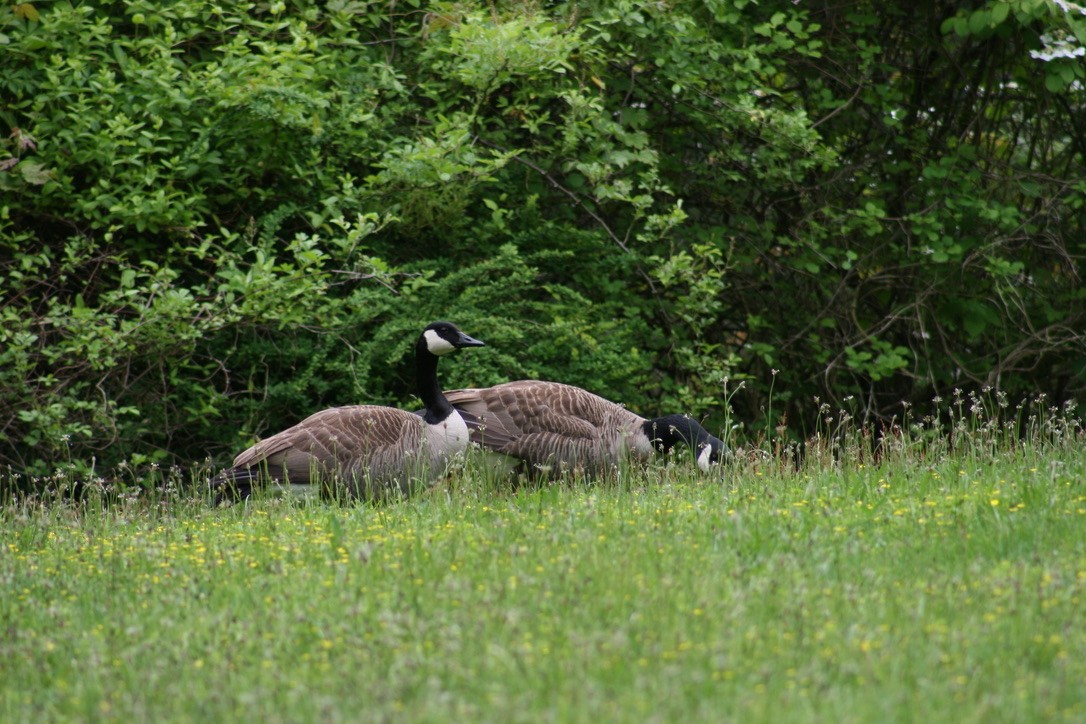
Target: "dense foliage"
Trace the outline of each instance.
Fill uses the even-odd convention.
[[[448,317],[492,346],[443,365],[447,385],[486,384],[517,377],[544,377],[580,384],[644,411],[686,409],[720,426],[737,379],[751,380],[733,400],[739,419],[756,429],[806,431],[814,396],[881,417],[959,386],[993,385],[1014,396],[1039,389],[1070,398],[1086,389],[1086,295],[1081,284],[1086,190],[1086,110],[1083,65],[1086,13],[1065,0],[796,3],[791,0],[440,3],[132,1],[20,3],[0,13],[0,464],[35,473],[67,460],[81,466],[214,459],[327,405],[361,401],[411,405],[410,341],[425,322]]]

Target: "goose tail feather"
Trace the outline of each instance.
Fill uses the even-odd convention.
[[[251,468],[226,468],[209,481],[210,490],[213,498],[213,505],[217,507],[225,503],[233,503],[249,498],[260,476],[258,471]]]

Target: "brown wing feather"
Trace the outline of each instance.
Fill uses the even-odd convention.
[[[417,450],[422,440],[422,419],[414,415],[394,408],[375,406],[349,406],[324,410],[283,431],[260,442],[238,455],[234,461],[234,468],[266,467],[273,477],[288,476],[293,483],[308,483],[315,473],[336,475],[347,478],[369,476],[383,478],[392,470],[405,451]]]
[[[489,449],[526,460],[536,465],[564,464],[570,466],[598,467],[616,463],[622,449],[624,436],[636,430],[644,420],[621,406],[580,388],[552,382],[526,380],[508,383],[489,388],[456,390],[444,393],[452,404],[477,420],[479,429],[472,427],[472,440]]]
[[[457,408],[469,431],[471,441],[488,449],[498,449],[513,442],[516,438],[506,429],[499,424],[489,424],[483,420],[491,421],[491,416],[484,414],[482,419],[461,406]]]
[[[575,438],[560,434],[544,432],[525,434],[502,449],[503,453],[528,461],[536,466],[555,468],[556,472],[563,469],[582,468],[597,470],[619,462],[619,448],[612,448],[600,437],[595,439]]]

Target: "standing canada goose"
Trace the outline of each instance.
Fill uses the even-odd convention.
[[[420,483],[427,483],[442,474],[449,459],[469,446],[469,433],[465,422],[442,393],[436,373],[439,357],[460,348],[485,346],[483,342],[468,336],[450,322],[436,322],[426,327],[415,344],[417,391],[425,406],[424,414],[420,416],[395,408],[371,405],[336,407],[317,412],[299,423],[250,447],[235,458],[232,465],[210,481],[218,499],[248,496],[255,482],[266,480],[304,486],[318,482],[340,485],[346,493],[364,499],[385,497],[396,491],[408,496]]]
[[[489,451],[513,457],[528,464],[533,472],[556,473],[566,470],[579,470],[589,474],[598,474],[617,465],[625,454],[643,461],[656,452],[666,453],[681,442],[693,449],[699,469],[706,472],[729,452],[723,441],[711,435],[696,420],[684,415],[671,415],[647,420],[621,406],[580,388],[555,382],[524,380],[497,385],[489,388],[453,390],[446,393],[447,398],[463,415],[471,432],[472,441]]]

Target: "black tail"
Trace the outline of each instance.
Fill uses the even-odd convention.
[[[259,478],[259,472],[251,468],[230,468],[220,472],[210,480],[209,484],[215,508],[226,502],[234,503],[245,499],[251,496],[253,489]]]

